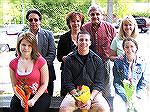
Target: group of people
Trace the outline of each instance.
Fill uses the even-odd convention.
[[[109,23],[103,20],[103,11],[101,7],[97,5],[93,5],[89,7],[88,14],[90,21],[84,24],[84,16],[81,12],[73,11],[68,13],[66,17],[66,22],[68,26],[69,31],[64,34],[60,36],[57,49],[57,58],[61,63],[61,96],[65,96],[60,106],[59,112],[72,112],[77,109],[86,110],[90,112],[110,112],[110,106],[108,102],[107,98],[111,98],[114,103],[114,112],[120,112],[124,111],[127,112],[128,105],[127,104],[127,98],[122,80],[125,79],[133,79],[133,83],[136,88],[135,90],[136,102],[140,103],[141,100],[145,93],[148,81],[147,79],[148,73],[147,69],[147,65],[145,61],[142,57],[137,55],[138,49],[138,42],[136,42],[136,38],[138,38],[138,31],[137,24],[134,18],[130,15],[125,17],[122,21],[120,27],[119,34],[116,33],[116,29]],[[28,22],[29,29],[25,32],[21,32],[18,36],[16,52],[17,50],[17,57],[11,61],[9,65],[10,69],[10,75],[14,92],[15,93],[11,100],[10,109],[11,112],[22,112],[25,107],[25,104],[27,103],[30,112],[46,112],[49,108],[51,98],[49,97],[53,95],[53,82],[56,78],[54,69],[53,62],[56,56],[56,50],[54,41],[54,37],[52,32],[41,28],[41,23],[42,17],[41,13],[37,10],[32,10],[27,11],[26,18]],[[84,103],[74,98],[77,93],[77,86],[87,85],[90,89],[90,97],[88,101]],[[19,85],[21,80],[27,80],[20,83],[25,83],[31,90],[31,94],[28,101],[29,102],[25,102],[16,90],[16,85]],[[116,95],[114,97],[111,93],[111,84],[115,85],[114,86]],[[110,65],[110,61],[114,61],[113,71],[112,71]],[[114,77],[113,84],[110,80],[111,77],[113,77]],[[114,72],[113,73],[113,76],[110,75],[110,72]],[[115,106],[119,104],[120,108]],[[119,100],[121,103],[117,103]]]

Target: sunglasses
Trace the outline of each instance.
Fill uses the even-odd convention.
[[[36,22],[39,20],[36,18],[31,19],[33,18],[31,18],[27,21],[32,22],[33,22],[33,19],[35,23]]]
[[[98,16],[101,14],[99,13],[92,13],[89,15],[94,16],[96,16],[94,15]]]

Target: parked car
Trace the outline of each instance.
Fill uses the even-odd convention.
[[[16,35],[24,29],[24,25],[22,24],[10,24],[6,26],[6,34],[9,35]]]
[[[150,27],[150,18],[142,17],[135,17],[136,22],[137,20],[138,28],[142,31],[140,32],[144,32],[144,33],[148,31]]]

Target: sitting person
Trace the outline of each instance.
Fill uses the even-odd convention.
[[[64,84],[68,92],[67,94],[61,103],[59,112],[72,112],[75,110],[79,109],[83,110],[87,110],[90,112],[109,112],[110,110],[109,106],[106,100],[102,95],[102,92],[104,88],[103,83],[104,85],[104,77],[103,64],[102,59],[91,50],[89,48],[91,44],[90,35],[89,33],[85,32],[79,32],[77,38],[77,50],[74,51],[67,56],[66,61],[64,65],[64,72],[63,70],[64,78]],[[81,85],[85,85],[89,87],[90,89],[90,97],[86,103],[84,103],[74,98],[74,96],[78,94],[77,89],[78,86],[83,86]]]
[[[37,46],[36,38],[34,34],[29,32],[27,32],[19,35],[17,42],[17,48],[16,48],[18,56],[10,62],[9,66],[10,68],[10,75],[12,86],[14,91],[14,95],[11,100],[10,107],[10,112],[28,112],[29,109],[29,112],[47,112],[49,108],[50,102],[50,96],[48,93],[47,88],[49,79],[48,70],[48,66],[46,60],[39,54]],[[28,100],[24,100],[26,99],[26,96],[28,96]],[[25,109],[26,111],[23,110]]]
[[[137,42],[132,38],[127,38],[123,40],[122,48],[123,47],[125,54],[121,58],[115,59],[114,64],[113,70],[114,80],[114,85],[116,94],[114,98],[114,112],[128,112],[129,109],[131,109],[129,103],[130,105],[132,101],[132,108],[134,107],[134,112],[136,109],[136,112],[146,112],[143,107],[145,106],[140,104],[145,102],[147,83],[148,69],[147,64],[143,58],[138,56],[137,54],[138,46]],[[130,88],[126,88],[125,84],[124,80],[125,81],[131,85]],[[128,91],[130,91],[130,94],[127,94]],[[129,90],[126,90],[127,89]]]

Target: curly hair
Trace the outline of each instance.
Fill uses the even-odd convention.
[[[69,29],[71,29],[70,22],[70,20],[74,19],[76,16],[79,16],[81,21],[81,27],[83,25],[84,21],[84,16],[81,12],[71,11],[73,12],[69,12],[66,17],[67,27],[68,25]]]

